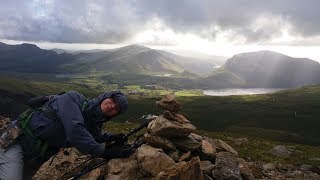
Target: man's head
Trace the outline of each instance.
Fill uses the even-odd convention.
[[[104,99],[103,100],[100,105],[101,110],[103,114],[107,117],[112,117],[117,115],[126,111],[128,107],[128,103],[127,99],[125,95],[119,91],[114,91],[116,92],[112,92],[110,96]]]

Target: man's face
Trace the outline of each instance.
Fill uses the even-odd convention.
[[[105,99],[101,104],[101,108],[102,112],[105,116],[111,117],[114,116],[118,114],[120,110],[119,106],[114,99],[110,98]]]

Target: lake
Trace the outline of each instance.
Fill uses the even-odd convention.
[[[247,95],[260,94],[264,94],[271,93],[277,91],[284,90],[280,88],[235,88],[233,89],[221,89],[207,90],[203,90],[203,92],[205,95],[216,96],[222,96],[239,95]]]

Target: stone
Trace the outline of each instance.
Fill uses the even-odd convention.
[[[164,110],[163,115],[163,117],[169,120],[175,120],[175,114],[167,110]]]
[[[299,170],[304,171],[310,171],[310,170],[312,167],[312,165],[302,164],[299,168]]]
[[[175,164],[174,160],[164,153],[162,149],[155,148],[148,145],[142,145],[141,147],[136,150],[137,155],[136,156],[139,163],[142,169],[153,176],[157,176],[161,171],[165,172],[176,168],[176,164]]]
[[[184,123],[192,123],[182,115],[180,114],[176,114],[175,116],[175,120],[178,121],[178,122],[183,124]]]
[[[292,150],[287,148],[286,146],[282,145],[276,145],[278,146],[272,147],[274,148],[270,150],[271,153],[276,156],[283,157],[289,157],[293,152]]]
[[[216,170],[213,170],[213,176],[217,179],[233,179],[238,180],[242,179],[240,168],[239,169],[236,155],[232,154],[228,152],[218,152],[216,156],[216,163],[215,161]]]
[[[79,151],[74,148],[65,148],[64,151],[68,152],[68,155],[62,151],[59,152],[53,161],[53,163],[49,166],[51,159],[44,163],[37,172],[34,176],[34,180],[35,179],[43,180],[48,179],[49,176],[51,179],[56,179],[65,173],[78,165],[89,158],[88,156],[78,156]],[[77,169],[79,170],[84,167],[83,166]],[[105,167],[101,167],[102,169]]]
[[[178,162],[179,158],[179,154],[178,151],[172,151],[166,154],[176,162]]]
[[[156,106],[164,110],[167,110],[171,112],[178,112],[182,109],[181,105],[177,100],[173,100],[169,102],[165,99],[163,99],[159,101],[156,101]]]
[[[93,170],[81,177],[83,179],[99,179],[103,178],[106,172],[106,169],[102,168],[97,168]]]
[[[266,171],[273,171],[277,168],[276,167],[273,163],[269,163],[262,165],[262,168]]]
[[[174,121],[170,121],[163,117],[163,116],[159,116],[150,122],[147,128],[147,130],[151,135],[167,137],[167,138],[178,137],[185,137],[189,135],[191,133],[195,132],[196,128],[196,127],[191,124],[188,123],[184,124],[179,123]]]
[[[131,158],[117,159],[113,159],[109,161],[107,165],[108,167],[108,176],[111,180],[111,177],[116,179],[127,180],[141,179],[143,177],[143,173],[140,167],[138,162],[134,157],[134,156],[129,157]]]
[[[252,171],[249,166],[245,163],[239,163],[238,166],[240,170],[242,178],[243,177],[245,178],[243,179],[250,180],[254,180],[256,179],[255,176],[254,176]]]
[[[156,136],[154,136],[150,134],[146,133],[147,134],[144,134],[143,138],[146,143],[154,147],[163,149],[165,151],[170,151],[175,150],[175,145],[168,139],[164,137]]]
[[[211,159],[212,158],[214,158],[216,153],[216,149],[207,141],[206,140],[202,140],[201,143],[201,149],[203,154]]]
[[[182,138],[177,138],[171,139],[172,143],[179,149],[186,152],[189,151],[193,152],[194,151],[200,149],[201,145],[201,143],[195,140],[188,137],[180,137]]]
[[[191,153],[189,150],[188,152],[183,154],[178,160],[178,162],[185,161],[187,161],[191,159],[191,155],[190,157]]]
[[[238,164],[239,169],[240,167],[241,174],[244,178],[249,180],[254,179],[261,179],[264,175],[263,170],[260,165],[258,165],[252,162],[248,162],[241,158],[237,158]]]
[[[223,141],[219,139],[213,139],[206,137],[203,138],[208,141],[217,151],[217,152],[226,151],[231,153],[237,156],[238,156],[238,152],[235,150],[233,148]]]
[[[243,145],[249,143],[249,140],[246,138],[236,138],[238,139],[234,139],[235,144],[238,145]]]
[[[201,136],[194,133],[190,133],[188,137],[191,137],[189,138],[199,141],[197,142],[201,142],[204,138]]]
[[[172,102],[174,99],[174,95],[172,94],[167,94],[163,96],[161,100],[161,101],[166,102]]]
[[[193,157],[189,162],[185,163],[179,163],[176,168],[170,171],[159,174],[156,179],[161,180],[204,180],[203,174],[201,169],[200,166],[200,161],[199,157]]]
[[[212,171],[215,167],[216,166],[209,161],[200,161],[200,167],[203,173],[211,173]]]

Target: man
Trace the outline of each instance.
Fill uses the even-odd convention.
[[[107,92],[89,101],[81,94],[73,91],[60,95],[56,95],[44,104],[42,110],[36,110],[24,117],[19,119],[19,126],[26,127],[22,129],[23,133],[19,137],[16,144],[11,145],[6,149],[0,149],[0,179],[31,179],[40,166],[51,157],[59,152],[59,148],[74,147],[84,154],[90,154],[95,157],[110,158],[116,158],[127,157],[133,152],[125,151],[113,151],[107,148],[101,143],[113,141],[125,141],[123,134],[111,134],[107,133],[101,134],[102,123],[126,111],[128,106],[128,102],[126,96],[119,91]]]

